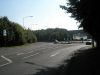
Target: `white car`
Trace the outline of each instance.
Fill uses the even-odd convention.
[[[91,45],[92,43],[92,39],[87,39],[86,44],[87,45]]]
[[[54,43],[55,44],[59,43],[59,41],[57,40],[55,40]]]

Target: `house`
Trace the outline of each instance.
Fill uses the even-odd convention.
[[[72,31],[68,31],[71,33],[73,41],[74,40],[86,40],[88,37],[87,33],[86,33],[82,30],[70,30]]]
[[[88,36],[86,34],[80,33],[75,33],[77,34],[73,34],[73,40],[82,40],[80,39],[86,40]]]

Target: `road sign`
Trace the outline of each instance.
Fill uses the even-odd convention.
[[[3,36],[7,36],[7,32],[5,28],[3,31]]]

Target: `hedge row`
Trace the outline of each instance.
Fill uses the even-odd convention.
[[[32,43],[37,41],[37,39],[34,33],[32,33],[34,32],[29,29],[25,29],[20,25],[17,23],[10,21],[9,20],[7,17],[1,17],[0,20],[0,46],[11,46],[18,45],[22,45],[26,43]]]

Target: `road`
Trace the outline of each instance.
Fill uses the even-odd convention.
[[[39,42],[37,43],[36,43],[28,45],[21,46],[11,47],[6,47],[0,48],[0,75],[29,75],[34,74],[39,71],[41,71],[39,70],[44,68],[51,67],[56,67],[63,63],[64,60],[69,58],[71,53],[74,51],[75,51],[83,47],[87,47],[85,46],[87,45],[79,43],[75,44],[76,43],[72,44],[59,44],[47,43],[43,42]]]

